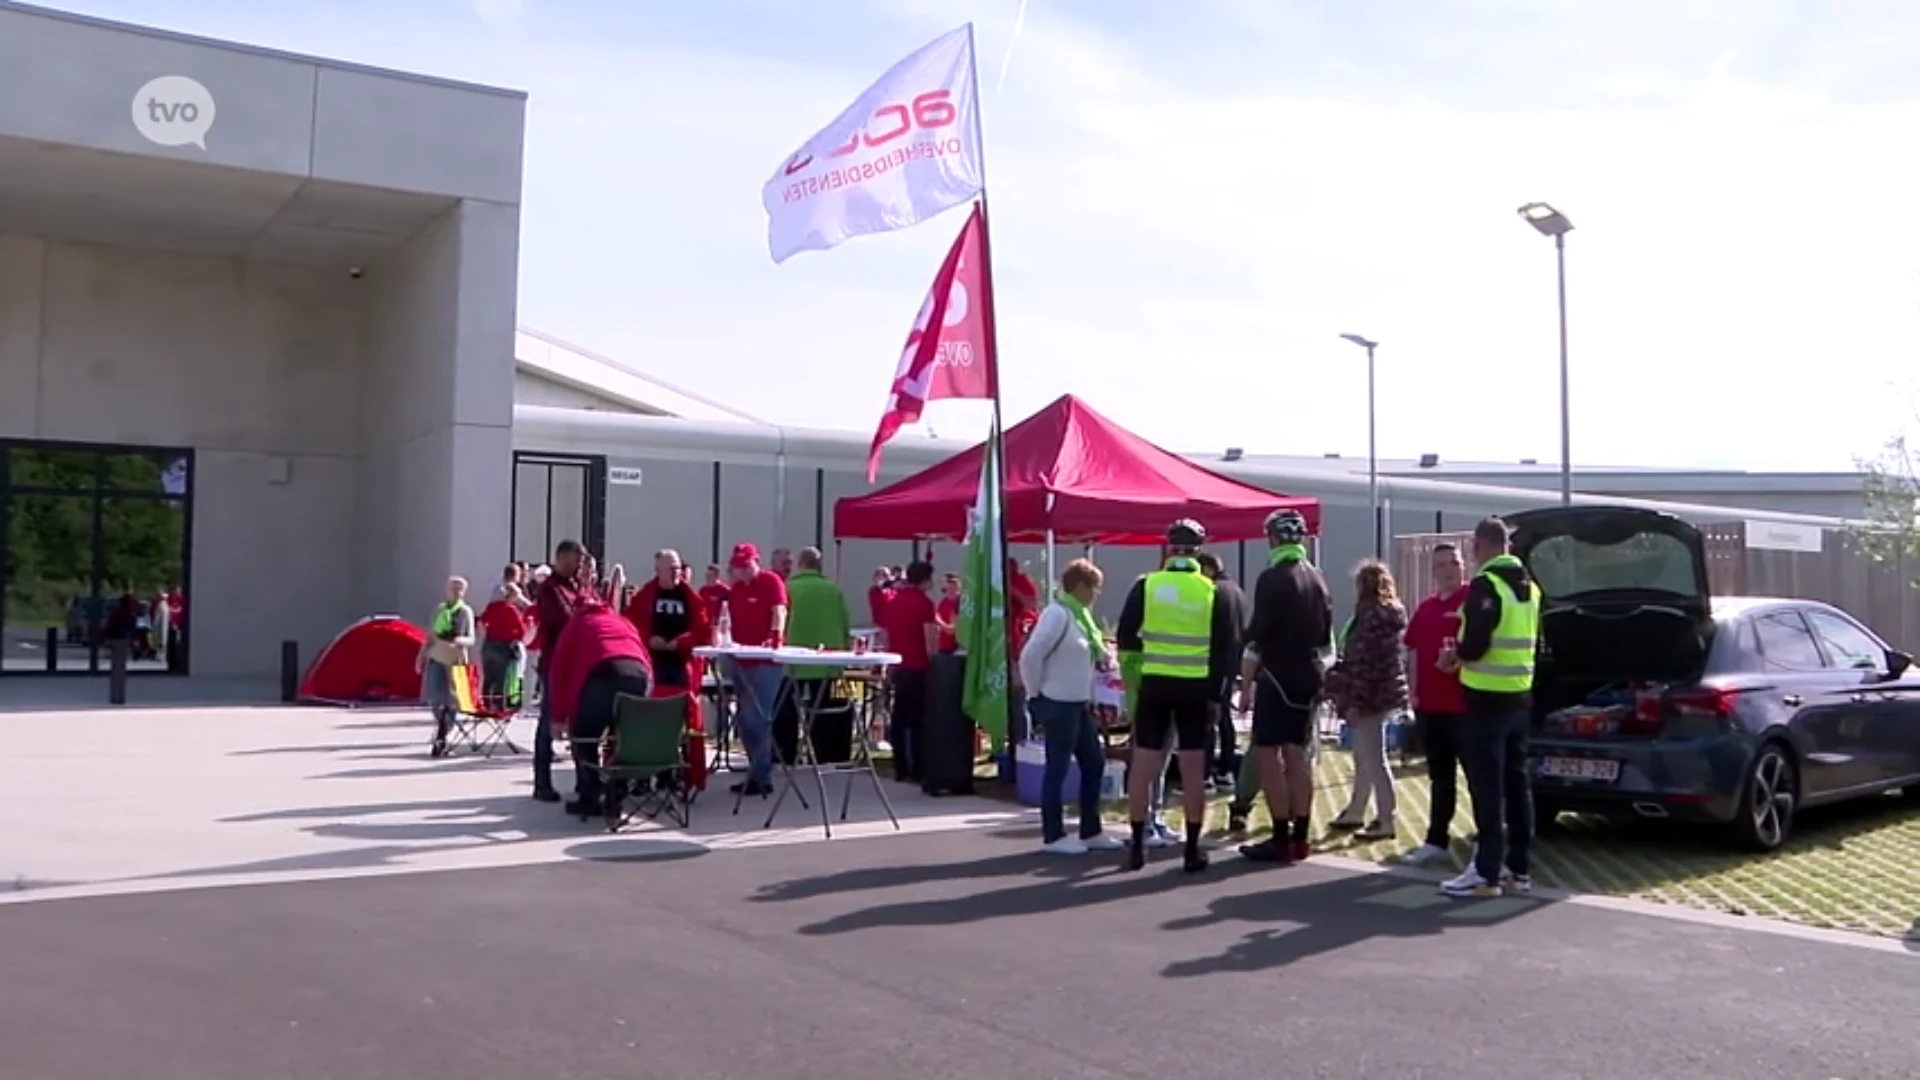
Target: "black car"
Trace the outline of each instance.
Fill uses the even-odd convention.
[[[1710,597],[1704,543],[1698,529],[1670,515],[1626,507],[1563,507],[1513,514],[1514,548],[1542,589],[1544,599],[1535,692],[1532,758],[1537,819],[1544,827],[1567,811],[1724,824],[1743,847],[1768,852],[1787,842],[1797,808],[1883,794],[1895,788],[1920,796],[1920,684],[1911,655],[1893,648],[1835,606],[1808,600]]]

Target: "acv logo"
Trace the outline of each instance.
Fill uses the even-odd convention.
[[[153,79],[141,87],[134,96],[131,106],[132,123],[142,136],[155,144],[168,147],[194,146],[206,151],[206,137],[216,118],[216,105],[208,89],[195,79],[177,74]]]

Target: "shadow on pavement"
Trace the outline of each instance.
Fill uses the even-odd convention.
[[[1175,932],[1233,923],[1274,924],[1251,932],[1218,955],[1171,962],[1161,972],[1165,978],[1185,978],[1230,972],[1254,972],[1283,967],[1305,958],[1338,950],[1375,938],[1414,938],[1502,923],[1544,907],[1549,901],[1535,896],[1456,900],[1438,895],[1433,885],[1380,874],[1338,878],[1273,890],[1219,897],[1208,904],[1207,913],[1166,922],[1160,929]]]
[[[250,757],[310,754],[351,754],[383,750],[396,751],[410,748],[414,743],[361,743],[315,744],[253,748],[229,751],[228,757]]]
[[[1183,872],[1177,856],[1157,860],[1137,874],[1122,871],[1118,852],[1106,863],[1087,859],[1049,861],[1047,856],[1033,853],[940,867],[899,868],[907,872],[889,881],[878,870],[867,888],[882,888],[950,880],[1019,874],[1040,880],[966,896],[877,905],[800,927],[799,933],[811,936],[835,935],[885,927],[947,926],[1052,913],[1108,903],[1130,901],[1194,885],[1197,880]],[[1217,863],[1200,881],[1228,880],[1266,869],[1241,859]]]
[[[568,846],[564,853],[567,857],[584,861],[618,863],[637,862],[662,862],[683,861],[709,854],[711,850],[704,845],[686,840],[664,837],[608,836]]]

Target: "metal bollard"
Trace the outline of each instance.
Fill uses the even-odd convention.
[[[109,703],[116,706],[124,706],[127,701],[127,682],[130,642],[124,638],[114,638],[110,643]]]
[[[61,643],[61,634],[59,628],[50,627],[46,629],[45,642],[45,665],[47,673],[56,673],[59,669],[59,650]]]
[[[297,701],[300,675],[299,664],[299,651],[297,641],[286,640],[281,643],[280,678],[281,702],[291,704]]]

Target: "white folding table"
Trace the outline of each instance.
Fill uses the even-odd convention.
[[[852,741],[850,759],[843,763],[820,763],[811,733],[829,695],[823,692],[815,695],[796,694],[799,717],[796,761],[783,772],[783,784],[763,827],[771,827],[790,791],[806,807],[806,797],[797,789],[801,769],[812,772],[820,798],[823,831],[831,839],[832,825],[827,804],[826,775],[843,775],[848,778],[843,793],[840,821],[848,818],[852,790],[860,773],[868,776],[895,830],[901,828],[875,764],[869,724],[859,717],[850,717]],[[827,668],[843,673],[852,670],[871,669],[883,671],[900,663],[902,657],[895,653],[791,649],[774,651],[772,660],[790,672],[784,686],[792,687],[791,669],[798,667]]]

